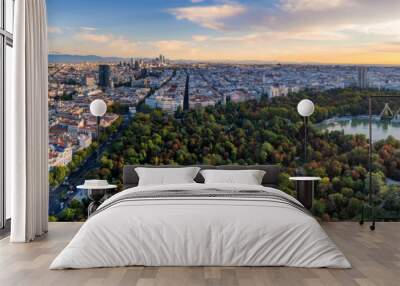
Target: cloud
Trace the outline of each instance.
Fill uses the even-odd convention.
[[[87,27],[83,26],[79,28],[81,29],[80,30],[88,32],[93,32],[97,30],[97,28],[91,27]]]
[[[351,31],[365,34],[371,36],[382,36],[397,37],[400,41],[400,20],[395,19],[397,20],[390,20],[382,22],[360,25],[352,24],[354,25],[349,25],[345,28],[349,31]]]
[[[380,44],[373,47],[371,49],[372,52],[385,53],[390,53],[399,54],[400,52],[400,41],[396,41],[398,42],[389,42]]]
[[[287,40],[310,41],[325,41],[329,42],[336,41],[341,41],[348,40],[349,36],[345,34],[335,31],[313,30],[315,31],[309,30],[311,31],[307,31],[280,33],[276,34],[276,37],[282,40]]]
[[[62,34],[63,32],[63,30],[59,27],[55,27],[49,26],[48,29],[48,33],[55,34]]]
[[[280,0],[277,10],[270,13],[261,21],[252,23],[255,25],[266,25],[270,28],[276,30],[300,30],[304,31],[311,30],[341,31],[345,30],[350,26],[368,26],[383,22],[386,22],[400,17],[400,1],[396,0],[382,0],[378,1],[372,0]],[[252,18],[251,14],[246,16]]]
[[[102,34],[90,32],[83,31],[79,32],[75,35],[75,40],[82,46],[86,47],[87,50],[92,49],[100,55],[107,56],[117,55],[129,57],[129,56],[133,56],[137,49],[139,44],[136,42],[126,38],[125,37],[112,34]]]
[[[186,49],[189,47],[190,43],[185,41],[175,40],[162,40],[154,43],[155,46],[160,50],[171,52],[181,51]]]
[[[198,42],[203,42],[208,40],[210,38],[206,35],[193,35],[192,38],[193,41]]]
[[[391,23],[400,17],[400,0],[394,0],[275,0],[276,4],[271,7],[253,3],[241,4],[236,1],[218,0],[216,5],[208,5],[184,7],[167,10],[179,20],[188,20],[200,26],[225,32],[242,33],[250,34],[264,32],[270,32],[278,34],[285,34],[285,38],[289,38],[291,33],[294,39],[327,40],[332,36],[331,40],[349,39],[348,33],[357,33],[387,35],[389,30],[392,35],[400,28],[396,23]]]
[[[382,0],[378,1],[372,0],[276,0],[276,5],[269,7],[248,4],[240,15],[219,20],[224,29],[223,38],[242,38],[243,40],[256,42],[262,40],[270,44],[275,41],[296,41],[303,42],[308,41],[312,42],[319,41],[325,45],[335,41],[339,44],[356,45],[361,40],[366,42],[383,41],[382,37],[400,37],[400,14],[400,0]]]
[[[151,38],[143,37],[142,40],[118,35],[119,30],[106,33],[91,27],[49,27],[51,49],[56,51],[74,54],[97,54],[107,56],[135,57],[139,56],[150,57],[161,53],[172,59],[229,60],[253,60],[313,62],[370,63],[400,63],[400,0],[269,0],[274,5],[263,5],[268,0],[247,1],[241,0],[213,0],[207,1],[187,0],[188,6],[180,6],[164,11],[182,22],[185,33],[178,30],[172,34],[177,37],[165,39],[156,28]],[[212,31],[193,28],[187,21]],[[190,36],[186,36],[187,32],[191,32]],[[62,32],[62,36],[55,35]]]
[[[191,3],[195,3],[196,4],[197,3],[201,3],[205,1],[203,0],[191,0]]]
[[[76,36],[79,38],[84,41],[86,41],[96,43],[105,43],[113,41],[113,38],[115,38],[111,35],[98,34],[86,33],[80,33]]]
[[[245,12],[246,10],[245,6],[238,4],[221,4],[223,5],[203,6],[197,6],[185,7],[170,9],[169,12],[173,15],[179,20],[187,20],[197,24],[203,27],[216,30],[224,30],[224,25],[223,20],[227,19],[231,17],[237,16]]]
[[[305,31],[271,32],[257,33],[253,33],[242,35],[238,37],[220,37],[215,39],[222,41],[254,42],[261,42],[272,43],[278,41],[316,41],[323,41],[327,42],[342,41],[349,39],[349,37],[345,34],[335,32],[327,31],[321,31],[318,30],[314,31]]]
[[[219,42],[231,43],[235,44],[240,43],[249,43],[260,42],[265,41],[263,40],[269,37],[270,41],[273,34],[268,32],[264,32],[266,33],[253,33],[236,35],[228,36],[222,36],[213,38],[214,41]]]
[[[353,1],[349,0],[281,0],[280,3],[280,7],[284,10],[289,12],[310,11],[320,11],[332,9],[340,7],[347,6]]]
[[[157,50],[154,52],[163,54],[170,58],[175,59],[197,59],[201,57],[205,50],[197,47],[192,41],[174,40],[161,40],[149,44]]]

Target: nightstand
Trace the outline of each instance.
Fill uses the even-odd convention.
[[[107,191],[111,189],[115,189],[118,187],[115,185],[111,185],[107,183],[105,184],[96,182],[95,184],[88,183],[86,180],[84,185],[77,186],[78,189],[86,189],[88,194],[89,199],[92,201],[89,205],[88,208],[88,216],[89,216],[96,211],[96,210],[107,197],[106,198],[107,192]],[[98,181],[96,180],[91,180],[94,181]]]
[[[310,210],[312,207],[314,197],[314,193],[316,182],[320,181],[322,179],[319,177],[308,177],[302,176],[304,177],[290,177],[289,179],[296,182],[296,186],[297,200],[301,202],[304,206],[305,207]]]

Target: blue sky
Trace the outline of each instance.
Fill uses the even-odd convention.
[[[48,16],[50,26],[73,27],[95,27],[104,32],[111,32],[129,37],[133,37],[143,39],[155,39],[168,37],[174,38],[178,35],[183,38],[194,31],[202,31],[204,29],[193,24],[176,21],[175,17],[166,11],[172,7],[180,7],[188,3],[188,1],[128,1],[116,0],[112,1],[98,0],[70,0],[66,1],[58,0],[48,0]]]
[[[161,53],[173,59],[224,60],[245,60],[342,63],[400,63],[400,0],[268,0],[152,0],[140,1],[116,0],[112,1],[98,0],[47,0],[50,52],[87,55],[92,54],[105,56],[140,57],[154,57]]]

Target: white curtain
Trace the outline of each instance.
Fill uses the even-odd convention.
[[[6,179],[6,187],[11,188],[11,233],[10,242],[27,242],[32,240],[46,232],[48,228],[48,104],[47,96],[48,92],[48,60],[46,7],[45,0],[17,0],[15,4],[15,29],[14,48],[13,97],[7,99],[6,128],[7,135],[6,144],[6,164],[7,168]]]

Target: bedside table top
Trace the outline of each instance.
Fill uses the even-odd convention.
[[[117,185],[113,185],[101,186],[94,186],[84,185],[80,185],[75,188],[82,189],[88,189],[92,190],[101,189],[112,189],[117,188]]]
[[[304,176],[301,176],[297,177],[290,177],[289,180],[296,181],[318,181],[322,179],[319,177],[310,177]]]

